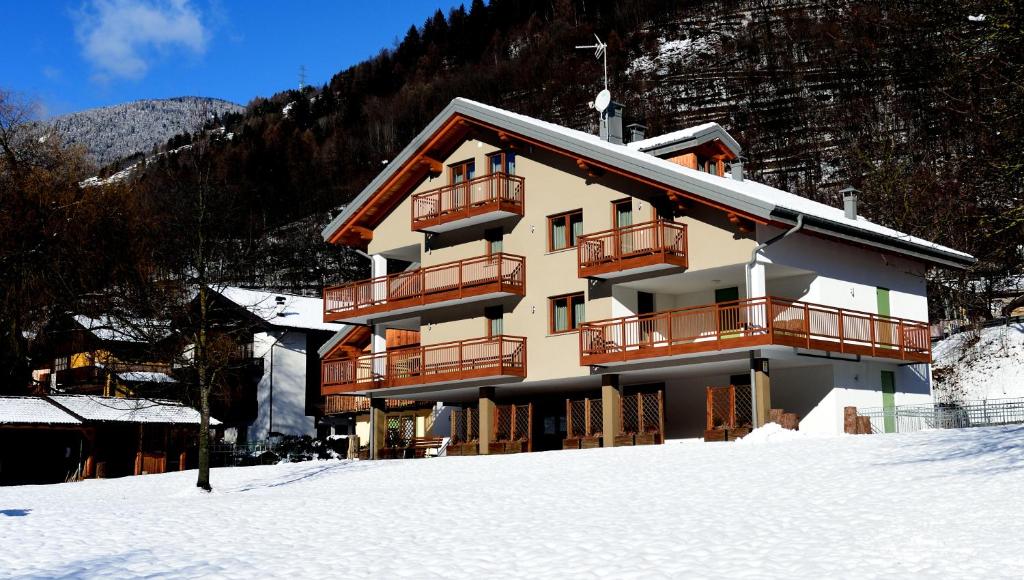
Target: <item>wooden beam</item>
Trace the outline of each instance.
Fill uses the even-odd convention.
[[[443,172],[444,167],[442,162],[426,155],[424,155],[419,158],[418,163],[426,168],[429,173],[434,176],[441,175]]]
[[[581,158],[577,158],[576,163],[579,168],[587,174],[588,178],[595,179],[605,174],[603,168],[596,166]]]

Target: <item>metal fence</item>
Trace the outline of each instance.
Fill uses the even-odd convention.
[[[258,442],[241,444],[210,444],[210,456],[211,466],[216,467],[250,465],[258,462],[260,457],[265,453],[274,451],[275,445],[273,441],[267,440]]]
[[[961,404],[942,404],[897,406],[888,408],[878,407],[874,408],[858,409],[858,415],[871,418],[872,433],[911,432],[927,429],[945,429],[993,426],[1013,424],[1024,424],[1024,398],[972,401]]]

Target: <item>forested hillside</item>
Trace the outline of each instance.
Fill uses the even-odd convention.
[[[981,256],[976,274],[996,276],[1021,264],[1020,249],[1010,241],[1021,234],[1021,88],[1021,11],[1011,0],[904,2],[710,0],[702,1],[494,0],[488,4],[477,0],[467,7],[436,16],[408,33],[396,47],[335,75],[325,86],[254,99],[220,134],[214,164],[247,216],[247,229],[273,228],[317,214],[320,220],[352,198],[395,153],[454,96],[468,97],[580,129],[594,130],[597,118],[585,105],[600,87],[602,72],[590,52],[572,48],[599,35],[608,41],[612,93],[626,105],[627,120],[645,123],[654,134],[710,120],[723,124],[743,144],[754,178],[832,204],[842,183],[862,188],[864,214],[889,225]],[[146,172],[149,188],[176,177],[173,170]],[[187,165],[165,158],[156,163],[170,167]]]
[[[147,99],[106,107],[92,109],[55,117],[48,122],[68,144],[76,144],[85,147],[93,160],[100,164],[106,164],[137,153],[147,153],[156,145],[162,145],[176,135],[193,132],[202,127],[213,118],[243,111],[241,106],[224,100],[200,97],[182,97],[167,99]]]

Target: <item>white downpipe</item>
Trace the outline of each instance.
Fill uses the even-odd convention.
[[[750,259],[745,266],[745,285],[748,299],[767,296],[766,283],[766,269],[765,264],[758,261],[758,257],[765,248],[801,230],[804,224],[804,214],[798,214],[796,224],[787,231],[759,244],[752,250]],[[760,357],[760,352],[756,350],[750,350],[750,359],[751,418],[754,426],[758,424],[759,419],[757,415],[758,409],[756,382],[755,360]],[[766,318],[771,316],[769,305],[766,304],[765,311]]]

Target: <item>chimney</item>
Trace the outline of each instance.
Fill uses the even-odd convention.
[[[731,177],[735,180],[740,181],[744,181],[745,175],[744,176],[743,157],[737,157],[732,163],[730,167],[731,171]]]
[[[601,112],[600,129],[600,138],[614,144],[623,144],[623,109],[622,105],[613,101]]]
[[[845,217],[849,219],[856,220],[857,218],[857,207],[859,191],[851,186],[847,186],[839,191],[842,195]]]
[[[631,143],[643,140],[645,137],[646,127],[643,125],[638,123],[634,123],[627,126],[629,137],[629,142]]]

